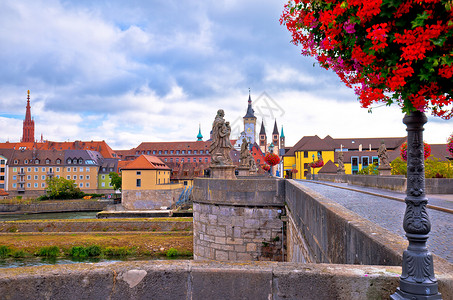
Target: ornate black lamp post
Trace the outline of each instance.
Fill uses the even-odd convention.
[[[405,199],[406,207],[403,224],[409,244],[408,248],[403,252],[402,273],[400,280],[400,286],[395,293],[391,295],[391,299],[442,299],[440,293],[438,293],[438,284],[434,274],[433,258],[426,245],[431,226],[426,207],[428,200],[425,194],[424,146],[423,141],[423,125],[428,121],[424,113],[417,111],[406,115],[402,121],[407,127],[407,195]]]

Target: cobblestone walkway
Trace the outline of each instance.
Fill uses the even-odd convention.
[[[333,200],[359,215],[384,228],[402,236],[405,238],[405,233],[402,226],[403,218],[406,206],[405,203],[390,199],[338,188],[307,181],[296,181],[297,183],[315,191],[327,198]],[[428,241],[428,250],[453,263],[453,214],[431,209],[427,209],[431,222],[431,230]],[[439,200],[436,204],[440,204]]]

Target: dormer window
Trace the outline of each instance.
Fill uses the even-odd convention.
[[[72,161],[69,157],[67,160],[67,164],[71,164],[72,162]]]
[[[46,159],[45,163],[48,164],[50,164],[50,159]]]
[[[39,164],[40,162],[37,158],[35,161],[35,164]]]
[[[74,158],[72,162],[73,164],[77,164],[77,159]]]
[[[80,158],[78,161],[79,164],[83,164],[83,160]]]
[[[57,159],[56,162],[56,164],[61,164],[61,160],[59,159]]]
[[[28,160],[26,160],[28,159],[24,160],[24,164],[28,164]]]
[[[14,164],[18,164],[18,160],[14,160]]]

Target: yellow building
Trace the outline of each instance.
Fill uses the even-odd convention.
[[[122,204],[125,209],[132,210],[141,210],[158,209],[164,207],[170,207],[177,202],[178,198],[183,190],[184,184],[170,184],[171,169],[167,166],[157,157],[148,155],[142,155],[122,168],[121,174],[122,180]]]
[[[321,158],[325,164],[330,160],[338,166],[338,153],[343,151],[343,160],[346,174],[355,174],[361,169],[366,167],[374,162],[378,163],[379,161],[377,152],[382,142],[384,142],[388,151],[390,161],[399,156],[399,148],[405,141],[406,137],[394,138],[360,138],[334,139],[328,135],[323,139],[316,136],[305,136],[301,139],[284,155],[283,160],[284,175],[286,178],[301,179],[309,179],[311,174],[317,175],[321,168],[310,168],[309,164],[315,162]]]

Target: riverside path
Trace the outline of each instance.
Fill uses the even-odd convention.
[[[386,190],[356,186],[346,184],[316,181],[300,180],[294,180],[299,184],[311,189],[325,197],[338,203],[361,216],[378,225],[398,235],[405,237],[405,233],[402,226],[403,222],[403,218],[406,206],[404,202],[405,194]],[[427,195],[428,201],[428,212],[431,223],[431,230],[427,243],[429,251],[453,263],[453,195],[450,194],[446,195]]]

